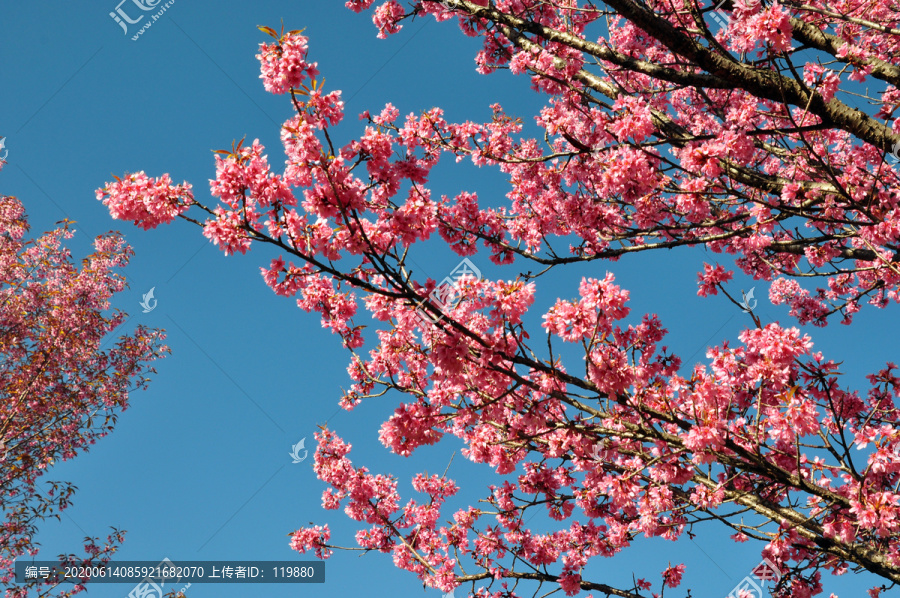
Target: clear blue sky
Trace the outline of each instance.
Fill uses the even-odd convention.
[[[83,536],[105,535],[110,524],[129,531],[117,560],[303,560],[289,548],[287,534],[309,522],[330,524],[333,543],[353,547],[354,521],[319,507],[323,484],[315,478],[309,459],[292,465],[290,447],[304,437],[311,449],[316,425],[326,423],[354,445],[353,463],[398,476],[404,502],[413,495],[409,480],[415,471],[442,472],[460,443],[453,437],[404,459],[391,455],[377,440],[378,424],[389,416],[400,398],[391,396],[365,403],[352,413],[338,412],[337,399],[350,382],[346,373],[347,355],[317,320],[265,288],[257,269],[272,256],[259,250],[228,259],[185,222],[145,232],[127,223],[112,221],[93,193],[115,174],[140,170],[192,182],[198,199],[210,201],[208,179],[215,175],[212,150],[229,147],[234,139],[261,139],[274,165],[283,162],[278,126],[292,114],[287,100],[264,92],[255,53],[265,37],[255,25],[304,29],[328,89],[343,89],[347,118],[338,133],[341,145],[363,129],[356,115],[392,102],[405,114],[441,105],[451,120],[488,120],[491,102],[500,101],[509,112],[530,121],[544,99],[530,90],[527,79],[500,74],[484,78],[473,71],[477,42],[464,37],[453,23],[411,22],[400,35],[378,41],[368,15],[356,15],[333,0],[209,3],[178,1],[135,42],[109,17],[118,0],[85,3],[6,2],[0,5],[0,136],[7,136],[8,164],[0,175],[0,192],[21,198],[37,233],[66,217],[79,222],[70,249],[80,257],[93,236],[115,228],[123,231],[137,253],[126,273],[131,285],[115,304],[132,315],[128,328],[138,323],[167,329],[173,354],[158,364],[158,373],[147,392],[134,394],[114,433],[74,460],[55,466],[45,478],[73,481],[80,489],[60,522],[45,522],[38,537],[44,558],[80,550]],[[558,273],[539,283],[538,310],[558,296],[574,297],[580,276],[611,270],[632,296],[632,322],[646,312],[657,313],[670,331],[666,344],[690,364],[702,359],[705,346],[734,338],[751,320],[723,298],[696,298],[696,274],[704,259],[730,264],[727,257],[686,250],[646,254]],[[687,562],[685,582],[675,595],[723,598],[758,561],[759,544],[739,545],[701,533],[694,542],[641,541],[616,560],[593,561],[585,578],[615,585],[637,575],[655,583],[667,563]],[[339,552],[327,562],[325,585],[193,585],[190,598],[252,596],[441,596],[391,564],[390,555]],[[811,330],[817,348],[845,364],[845,381],[860,387],[864,375],[896,356],[897,309],[863,309],[854,326]],[[436,169],[431,188],[440,195],[475,190],[484,198],[501,199],[507,187],[497,173],[449,163]],[[485,485],[498,482],[487,466],[470,464],[457,454],[449,471],[469,498],[486,496]],[[738,276],[733,289],[755,287],[762,320],[789,322],[785,310],[768,305],[765,285]],[[439,281],[459,260],[444,248],[418,261],[423,272]],[[825,588],[845,598],[862,595],[860,580],[825,578]],[[100,598],[125,597],[131,585],[97,585],[86,594]],[[519,266],[499,269],[476,255],[484,276],[514,278]],[[158,307],[145,315],[137,303],[154,286]]]

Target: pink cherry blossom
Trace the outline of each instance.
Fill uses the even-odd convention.
[[[308,38],[297,32],[290,32],[280,37],[274,44],[261,43],[259,47],[260,52],[256,56],[261,65],[261,77],[266,90],[275,94],[283,94],[292,89],[301,89],[308,80],[313,79],[318,75],[317,64],[306,61],[308,49]]]
[[[185,211],[194,203],[191,185],[185,182],[180,185],[173,185],[169,175],[165,174],[158,178],[150,178],[142,171],[107,184],[96,192],[97,199],[101,200],[108,207],[113,218],[132,221],[145,230],[154,228],[160,224],[166,224]]]

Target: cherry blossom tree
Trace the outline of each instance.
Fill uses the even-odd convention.
[[[450,434],[465,443],[464,457],[493,468],[498,482],[485,489],[483,504],[450,512],[445,503],[460,490],[447,475],[415,475],[412,488],[426,498],[401,501],[397,479],[353,462],[351,448],[334,430],[322,428],[314,461],[326,509],[341,509],[359,524],[358,547],[392,554],[394,564],[444,592],[462,586],[482,597],[524,596],[517,584],[632,598],[681,585],[684,563],[659,571],[636,571],[633,585],[615,585],[583,575],[590,559],[619,555],[640,536],[675,540],[718,527],[738,542],[754,541],[777,574],[774,595],[805,597],[823,593],[823,574],[865,573],[871,598],[900,582],[900,378],[893,363],[875,368],[865,389],[843,387],[838,362],[814,350],[811,337],[797,328],[753,319],[735,347],[725,343],[707,349],[707,362],[683,372],[681,359],[661,344],[667,332],[656,314],[629,320],[628,294],[609,273],[574,281],[544,314],[530,311],[543,273],[583,262],[623,260],[638,252],[701,246],[731,262],[698,264],[698,296],[726,294],[732,266],[769,285],[769,301],[787,305],[799,324],[849,323],[865,303],[882,308],[900,300],[900,198],[895,148],[899,148],[900,8],[885,0],[727,0],[718,6],[665,0],[557,0],[419,0],[406,5],[390,0],[373,8],[379,37],[396,34],[410,18],[446,20],[484,43],[475,63],[484,75],[503,68],[526,77],[546,99],[530,134],[522,120],[495,103],[490,122],[448,122],[438,107],[402,118],[394,105],[370,115],[359,136],[340,144],[333,129],[345,117],[340,92],[323,90],[304,35],[261,27],[274,40],[260,45],[261,78],[268,92],[287,95],[296,113],[280,128],[286,166],[274,169],[257,141],[218,152],[210,188],[219,205],[198,202],[190,186],[140,172],[107,184],[96,193],[114,216],[148,229],[181,217],[229,254],[267,246],[278,255],[260,270],[267,286],[317,314],[348,350],[353,384],[339,402],[348,411],[371,396],[405,397],[379,431],[384,447],[403,457]],[[440,238],[462,258],[477,253],[479,241],[506,278],[460,277],[450,283],[416,279],[410,267],[413,254]],[[442,158],[500,170],[509,180],[506,199],[486,201],[463,185],[454,196],[433,196],[428,175]],[[335,550],[327,524],[296,530],[291,546],[325,559]],[[556,529],[542,534],[524,525],[533,512],[543,513]],[[355,12],[371,10],[374,0],[349,0]]]
[[[37,555],[39,545],[34,539],[39,521],[60,515],[71,503],[75,487],[68,483],[43,481],[42,477],[55,462],[75,457],[113,429],[118,413],[127,408],[130,390],[144,388],[153,369],[147,365],[168,351],[162,343],[163,333],[140,326],[104,348],[110,334],[125,323],[128,314],[118,311],[109,314],[111,297],[125,288],[125,279],[115,271],[126,265],[132,252],[119,234],[97,237],[94,250],[77,268],[63,242],[74,235],[70,222],[33,240],[25,240],[28,225],[23,204],[12,196],[0,196],[0,485],[3,520],[0,529],[0,575],[8,598],[24,598],[32,588],[41,596],[70,596],[84,589],[82,584],[62,586],[38,579],[22,585],[14,583],[14,562],[17,557]],[[108,561],[123,539],[123,532],[114,528],[105,539],[85,538],[85,556],[59,555],[60,562],[89,565]]]

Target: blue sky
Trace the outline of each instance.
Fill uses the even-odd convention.
[[[485,78],[474,72],[475,40],[465,38],[453,24],[419,19],[388,40],[378,40],[368,15],[356,15],[332,0],[253,3],[201,3],[178,0],[134,42],[109,16],[118,0],[83,3],[3,3],[0,7],[0,136],[7,136],[8,163],[0,175],[0,191],[23,200],[35,234],[64,218],[76,220],[78,233],[68,245],[77,256],[87,252],[93,235],[120,229],[137,253],[126,273],[131,286],[115,303],[132,316],[128,324],[166,328],[173,354],[162,362],[148,392],[134,394],[114,433],[76,459],[55,466],[45,478],[72,481],[80,489],[60,522],[45,522],[38,537],[44,558],[80,550],[83,536],[105,535],[109,525],[129,530],[117,560],[305,560],[288,548],[288,533],[310,522],[330,524],[333,543],[353,547],[355,526],[340,512],[325,512],[319,505],[324,485],[314,477],[310,458],[293,465],[290,447],[304,438],[311,449],[316,425],[327,423],[354,446],[353,463],[398,476],[403,502],[411,496],[410,477],[418,471],[442,472],[456,450],[449,472],[469,498],[486,496],[485,485],[498,482],[487,467],[466,462],[458,453],[460,443],[451,437],[406,459],[391,455],[377,440],[377,429],[398,403],[396,395],[369,401],[348,414],[337,409],[341,388],[349,386],[347,355],[316,319],[264,287],[258,268],[273,256],[261,250],[227,259],[192,226],[182,223],[147,232],[111,219],[93,192],[116,174],[140,170],[191,182],[199,200],[209,200],[208,179],[215,175],[212,150],[229,147],[234,139],[261,139],[274,165],[283,160],[277,131],[291,113],[287,99],[266,94],[258,77],[257,45],[267,39],[255,25],[305,29],[328,90],[343,89],[347,117],[337,132],[340,146],[363,129],[356,116],[392,101],[404,115],[441,105],[450,120],[488,120],[493,101],[529,122],[544,100],[529,89],[529,81],[502,73]],[[575,296],[579,277],[612,271],[631,295],[632,321],[656,312],[670,331],[666,344],[690,364],[702,359],[704,347],[736,336],[751,320],[723,298],[697,298],[695,274],[705,259],[730,264],[727,257],[689,250],[635,255],[621,261],[565,270],[540,281],[537,310],[559,296]],[[616,585],[636,575],[656,582],[667,563],[687,562],[685,585],[695,598],[725,596],[758,561],[759,545],[738,545],[702,532],[694,542],[642,541],[616,560],[592,562],[587,578]],[[327,563],[325,585],[193,585],[190,598],[245,596],[441,596],[393,566],[388,555],[338,551]],[[864,375],[895,356],[896,308],[863,310],[854,326],[811,330],[816,347],[844,364],[844,382],[860,387]],[[436,168],[431,187],[436,193],[453,194],[466,190],[499,200],[508,189],[497,173],[449,163]],[[460,259],[437,245],[435,252],[416,258],[423,273],[439,281]],[[785,310],[767,304],[767,286],[737,276],[733,289],[756,287],[761,319],[789,323]],[[844,596],[860,595],[859,580],[826,578],[825,589]],[[130,585],[109,584],[92,587],[87,596],[118,598],[129,594]],[[494,267],[483,255],[473,257],[485,276],[513,278],[519,269]],[[158,304],[152,312],[143,314],[138,302],[153,287]]]

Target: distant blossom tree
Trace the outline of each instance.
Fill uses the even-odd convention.
[[[327,485],[322,504],[364,524],[355,538],[361,548],[393,554],[394,564],[444,592],[466,584],[477,597],[526,596],[519,584],[634,598],[680,586],[685,565],[673,563],[655,582],[638,570],[632,584],[615,585],[583,575],[591,558],[616,556],[640,535],[674,540],[719,526],[739,542],[755,541],[775,572],[773,595],[805,597],[823,593],[823,573],[868,572],[871,598],[900,582],[900,383],[894,363],[875,369],[865,390],[842,387],[837,362],[813,350],[812,339],[800,330],[754,319],[737,346],[713,346],[705,364],[681,373],[681,359],[661,345],[667,330],[654,314],[628,324],[628,294],[609,273],[575,281],[544,314],[529,314],[541,273],[581,262],[627,260],[630,253],[695,246],[734,256],[734,264],[752,278],[770,282],[769,299],[804,324],[849,323],[865,302],[881,308],[900,300],[900,174],[894,153],[899,146],[900,8],[885,0],[730,0],[717,6],[664,0],[557,0],[420,0],[405,6],[390,0],[373,9],[379,37],[396,34],[411,17],[451,21],[484,44],[475,61],[482,74],[504,69],[526,76],[548,102],[534,119],[540,134],[525,137],[523,123],[495,103],[490,122],[448,123],[439,107],[404,118],[391,104],[372,116],[360,136],[339,146],[332,130],[344,117],[340,91],[324,92],[303,34],[261,28],[275,40],[259,48],[263,85],[273,94],[288,94],[297,113],[281,126],[286,168],[274,171],[258,141],[219,152],[210,188],[220,205],[201,205],[186,184],[131,173],[97,191],[113,216],[149,229],[180,217],[201,227],[204,235],[229,255],[263,244],[283,254],[261,269],[266,284],[307,311],[315,311],[349,351],[352,386],[339,402],[346,409],[393,389],[407,398],[380,428],[381,443],[400,456],[452,434],[463,441],[465,457],[496,470],[483,505],[447,512],[445,501],[459,490],[447,476],[418,474],[412,486],[427,498],[401,503],[396,479],[353,464],[350,445],[328,428],[316,436],[315,472]],[[448,289],[413,277],[408,263],[423,242],[438,236],[461,257],[475,254],[480,241],[509,280],[459,277]],[[442,157],[500,170],[510,179],[506,200],[486,203],[465,187],[452,197],[431,195],[429,173]],[[293,548],[326,559],[332,552],[329,527],[300,528],[292,537]],[[709,262],[699,271],[699,296],[722,293],[733,272]],[[549,534],[531,531],[524,523],[535,510],[559,523]],[[358,12],[371,9],[374,0],[350,0],[346,6]],[[376,324],[363,331],[360,306]],[[735,590],[736,598],[756,596],[749,587]]]
[[[64,482],[39,482],[54,462],[72,458],[112,430],[118,413],[127,407],[130,390],[144,388],[153,369],[147,365],[167,352],[161,332],[138,326],[132,334],[120,336],[109,348],[102,348],[112,332],[126,321],[128,315],[119,311],[107,314],[111,297],[125,288],[125,279],[115,270],[126,265],[132,252],[119,235],[111,234],[96,238],[94,251],[77,268],[63,242],[74,234],[70,222],[33,240],[25,240],[28,225],[23,204],[12,196],[0,196],[0,492],[0,576],[7,598],[25,598],[31,589],[41,596],[70,596],[86,589],[83,584],[62,586],[36,578],[23,585],[14,582],[14,560],[39,553],[35,537],[38,521],[58,516],[70,504],[76,487]],[[89,565],[108,561],[123,540],[124,532],[114,528],[107,539],[85,538],[85,556],[60,555],[60,562]]]

